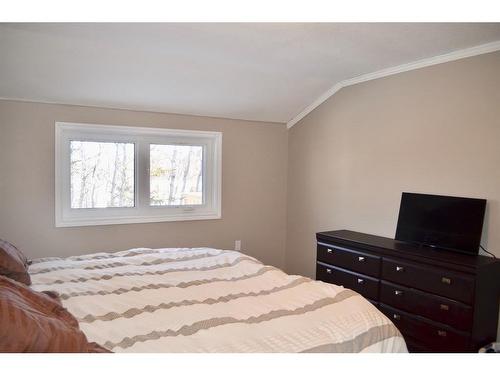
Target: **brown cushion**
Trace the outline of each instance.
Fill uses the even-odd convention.
[[[79,328],[78,321],[57,300],[46,294],[35,291],[23,284],[0,275],[0,352],[107,352],[107,350],[94,343],[89,343],[85,335]]]
[[[23,283],[27,285],[31,285],[31,280],[28,271],[28,261],[24,254],[20,251],[13,245],[6,241],[0,239],[0,275],[3,275]]]
[[[42,291],[42,293],[43,293],[51,298],[61,305],[62,305],[62,302],[60,296],[57,292],[53,291]]]

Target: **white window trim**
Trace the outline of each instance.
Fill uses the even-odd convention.
[[[216,219],[221,219],[222,167],[222,132],[216,132],[107,125],[55,122],[55,227],[64,227],[140,223]],[[70,199],[70,155],[69,144],[70,140],[105,141],[126,142],[135,144],[135,207],[129,208],[114,208],[72,209]],[[149,206],[149,147],[149,143],[204,145],[203,170],[203,193],[204,201],[202,205],[162,206]]]

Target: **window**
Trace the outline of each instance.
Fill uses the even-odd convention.
[[[56,227],[187,220],[216,219],[221,217],[221,132],[194,131],[68,123],[56,123]]]
[[[135,207],[134,171],[134,143],[126,143],[97,142],[79,141],[70,141],[70,174],[71,208]]]
[[[203,192],[202,188],[203,184],[202,174],[203,168],[203,147],[199,146],[171,145],[156,145],[150,145],[150,204],[155,206],[176,205],[199,205],[203,204]]]

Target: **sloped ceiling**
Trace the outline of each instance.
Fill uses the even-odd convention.
[[[500,24],[472,23],[277,23],[214,23],[88,24],[0,24],[0,98],[165,112],[275,122],[289,122],[338,83],[361,75],[475,46],[500,40]]]

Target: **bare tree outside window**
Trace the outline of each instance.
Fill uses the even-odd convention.
[[[134,143],[95,142],[81,141],[70,141],[71,168],[70,177],[71,189],[71,208],[97,208],[120,207],[134,207]]]
[[[150,144],[150,205],[198,205],[203,204],[203,146],[171,145],[162,145]]]

